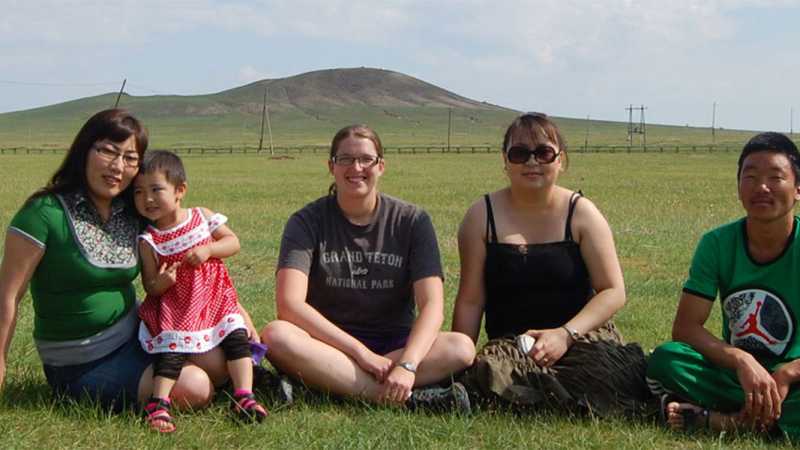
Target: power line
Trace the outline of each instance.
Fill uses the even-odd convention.
[[[85,83],[63,83],[41,82],[18,81],[16,80],[0,80],[0,84],[24,85],[37,86],[69,87],[87,87],[96,86],[111,85],[115,85],[119,82],[107,82]]]
[[[114,86],[118,85],[119,81],[111,82],[76,83],[50,82],[36,82],[12,80],[0,80],[0,84],[31,86],[65,87],[87,87],[110,86]],[[139,90],[154,94],[166,94],[166,92],[157,90],[140,84],[129,83],[125,86]]]

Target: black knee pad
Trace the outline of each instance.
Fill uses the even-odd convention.
[[[154,375],[176,380],[180,374],[181,369],[188,357],[188,355],[183,353],[162,353],[156,355],[154,366]]]
[[[243,358],[248,358],[252,356],[250,345],[246,330],[242,329],[237,329],[226,337],[220,344],[220,346],[225,354],[226,360],[230,361]]]

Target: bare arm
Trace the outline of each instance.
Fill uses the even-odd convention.
[[[283,268],[278,270],[276,277],[276,305],[278,318],[292,323],[309,333],[313,337],[339,350],[355,360],[360,367],[382,381],[391,365],[391,360],[373,353],[359,341],[332,323],[314,308],[306,302],[308,287],[308,275],[298,269],[290,268]]]
[[[207,245],[190,250],[184,257],[185,262],[195,267],[199,266],[210,258],[218,258],[223,259],[234,255],[238,253],[240,249],[240,243],[238,238],[230,228],[223,224],[218,227],[212,232],[213,242]],[[210,218],[214,213],[206,208],[201,208],[202,212],[206,218]]]
[[[413,286],[415,300],[419,313],[412,327],[407,343],[400,356],[398,362],[409,362],[416,366],[424,359],[437,337],[443,321],[443,286],[442,279],[436,275],[415,281]],[[378,397],[384,401],[402,404],[410,395],[416,379],[415,374],[400,366],[394,366],[387,376]]]
[[[27,289],[30,279],[44,254],[44,250],[21,236],[13,232],[7,232],[3,259],[0,267],[0,389],[3,385],[6,369],[8,352],[16,325],[18,306]]]
[[[158,297],[162,295],[176,283],[176,271],[180,263],[174,263],[167,267],[165,263],[159,266],[153,248],[142,239],[139,243],[139,248],[142,271],[142,281],[144,289],[149,296]]]
[[[752,357],[746,352],[730,345],[721,340],[708,331],[704,326],[711,312],[714,302],[686,292],[682,292],[677,312],[673,323],[672,336],[675,341],[683,342],[690,345],[696,350],[705,356],[715,365],[733,370],[738,366],[738,359]]]
[[[419,313],[412,327],[407,343],[399,361],[407,361],[417,365],[428,353],[440,330],[443,320],[443,310],[444,304],[443,295],[443,283],[441,278],[437,276],[432,276],[415,281],[413,287],[415,300]]]
[[[574,219],[580,245],[581,254],[587,267],[592,286],[596,294],[578,314],[568,321],[565,325],[582,333],[593,330],[607,322],[618,311],[623,307],[626,301],[626,294],[622,272],[616,251],[613,235],[607,222],[603,216],[593,203],[584,198],[577,202]]]
[[[458,292],[455,302],[452,330],[458,332],[464,333],[476,343],[479,336],[481,323],[485,305],[484,269],[485,265],[486,252],[484,228],[486,212],[484,203],[480,201],[472,205],[465,215],[458,232],[458,242],[460,262],[460,275]]]

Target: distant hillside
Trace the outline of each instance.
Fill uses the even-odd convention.
[[[503,108],[469,99],[423,81],[403,74],[387,70],[364,68],[351,68],[314,71],[286,78],[259,81],[237,88],[209,96],[231,108],[243,108],[247,111],[260,111],[263,93],[266,88],[270,107],[278,110],[296,108],[306,110],[360,106],[379,108],[408,107],[448,107],[464,109],[474,109],[503,110]]]
[[[467,98],[402,73],[375,68],[347,68],[314,71],[284,78],[263,80],[213,94],[184,96],[170,95],[135,96],[123,95],[120,104],[141,118],[149,128],[153,145],[165,147],[234,145],[257,145],[260,139],[263,98],[266,89],[271,129],[275,145],[325,145],[340,127],[354,123],[367,123],[378,131],[386,145],[394,146],[416,144],[440,145],[446,143],[449,128],[452,145],[497,145],[505,128],[518,111]],[[0,114],[0,147],[67,147],[82,123],[95,112],[113,106],[117,94],[109,93],[29,110]],[[704,143],[710,135],[705,129],[648,125],[648,143]],[[626,123],[593,120],[588,126],[590,143],[623,144],[626,138]],[[586,121],[574,119],[557,119],[572,145],[586,141]],[[737,132],[718,132],[717,141],[742,141],[744,134]],[[529,109],[539,110],[534,103]]]

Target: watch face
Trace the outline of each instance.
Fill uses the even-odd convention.
[[[397,365],[413,373],[417,372],[416,371],[416,367],[417,366],[412,363],[408,362],[402,362]]]

